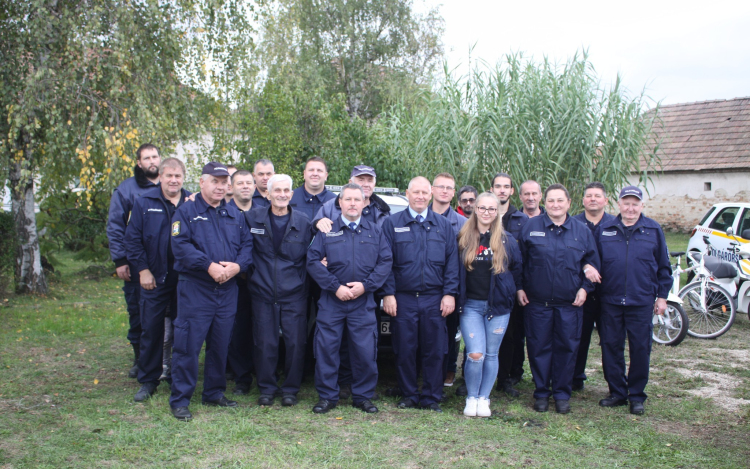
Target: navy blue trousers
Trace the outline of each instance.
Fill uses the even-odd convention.
[[[525,358],[525,337],[524,314],[524,308],[516,303],[510,313],[510,318],[507,329],[499,350],[498,359],[499,364],[498,369],[498,380],[499,386],[508,379],[511,379],[520,381],[524,372],[523,365]]]
[[[245,280],[238,278],[238,293],[237,310],[228,352],[228,365],[235,374],[235,382],[249,385],[252,384],[254,370],[253,353],[252,317],[249,291]]]
[[[620,398],[627,398],[633,402],[644,402],[647,397],[645,390],[648,381],[653,328],[652,320],[653,310],[653,305],[640,306],[624,306],[602,303],[600,330],[602,344],[603,366],[606,378],[609,384],[611,394]],[[624,353],[626,334],[628,340],[630,359],[630,365],[626,377]]]
[[[254,343],[253,357],[258,385],[261,394],[268,395],[273,395],[279,390],[284,394],[297,394],[300,388],[303,376],[306,339],[306,319],[307,299],[290,303],[267,303],[252,297],[252,328]],[[281,387],[278,386],[276,373],[279,357],[279,329],[281,329],[285,347],[284,381]]]
[[[340,346],[344,337],[348,335],[348,357],[352,374],[351,383],[352,401],[356,404],[373,398],[378,377],[377,360],[377,322],[375,312],[375,303],[371,295],[364,296],[352,301],[342,302],[331,293],[325,291],[320,298],[315,332],[314,349],[316,361],[315,382],[320,398],[335,402],[339,399]]]
[[[139,344],[141,336],[140,301],[140,293],[141,289],[139,277],[139,274],[134,272],[134,269],[131,269],[131,282],[124,282],[122,289],[123,290],[126,303],[126,307],[129,317],[129,327],[127,335],[127,339],[132,344]]]
[[[556,400],[566,400],[570,399],[574,369],[580,338],[582,322],[582,307],[568,306],[546,306],[542,303],[531,303],[525,305],[524,312],[526,339],[530,366],[535,386],[534,398],[547,398],[551,396]]]
[[[419,295],[404,293],[396,293],[397,307],[397,315],[392,318],[392,335],[394,352],[396,356],[396,368],[397,380],[405,398],[411,399],[424,406],[441,401],[443,388],[443,363],[447,350],[447,334],[446,319],[441,316],[440,307],[442,295]],[[422,378],[422,389],[419,393],[417,381],[417,360],[421,363]]]
[[[169,404],[172,408],[188,406],[197,384],[199,365],[199,356],[203,343],[207,342],[204,366],[204,382],[202,400],[215,400],[222,397],[226,388],[226,368],[228,347],[237,307],[237,286],[233,280],[230,285],[213,286],[181,277],[177,287],[179,311],[174,323],[174,337],[172,371],[172,391]]]
[[[593,331],[595,324],[600,328],[600,311],[601,305],[598,299],[593,295],[588,297],[583,307],[582,328],[580,342],[576,360],[574,375],[573,379],[574,383],[583,383],[587,378],[585,373],[585,369]]]
[[[140,355],[138,365],[138,381],[142,384],[151,383],[157,386],[163,369],[164,340],[165,336],[165,320],[168,308],[172,316],[177,310],[177,273],[170,273],[165,283],[152,290],[141,289],[140,296],[140,321],[142,330],[140,344]]]

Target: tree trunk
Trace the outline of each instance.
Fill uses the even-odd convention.
[[[47,294],[48,287],[41,263],[41,256],[35,216],[34,189],[33,176],[22,174],[22,162],[11,159],[9,178],[12,201],[12,208],[17,238],[17,245],[15,273],[16,293],[28,293]],[[31,150],[24,144],[23,155],[26,161],[31,160]]]

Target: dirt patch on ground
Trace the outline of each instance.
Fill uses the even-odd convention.
[[[741,406],[746,405],[750,405],[750,400],[731,397],[734,390],[739,386],[740,382],[737,378],[726,374],[708,371],[681,368],[677,367],[675,371],[689,378],[700,377],[707,385],[699,388],[686,390],[686,392],[700,397],[712,399],[719,406],[731,412],[736,413],[740,411]]]

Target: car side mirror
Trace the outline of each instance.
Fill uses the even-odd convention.
[[[726,234],[729,236],[734,236],[734,232],[732,227],[728,227],[727,229],[726,227]]]
[[[709,239],[708,236],[703,236],[703,240],[706,245],[710,245],[711,244]]]
[[[742,238],[746,239],[750,239],[750,229],[746,229],[742,231],[741,236]]]

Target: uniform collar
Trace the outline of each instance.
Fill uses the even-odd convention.
[[[538,216],[543,218],[543,222],[545,227],[552,227],[557,226],[551,219],[548,214],[545,212]],[[570,229],[572,221],[572,218],[569,213],[566,213],[566,219],[560,227],[567,229]]]
[[[328,192],[326,188],[324,187],[323,191],[319,193],[314,195],[308,192],[303,183],[303,186],[301,186],[302,191],[306,201],[310,201],[312,199],[317,197],[318,201],[322,201],[322,199],[326,194]]]
[[[340,215],[340,220],[343,225],[349,227],[349,225],[353,221],[350,221],[344,217],[343,212],[341,216]],[[359,226],[362,219],[361,215],[358,219],[353,222],[354,223],[356,224],[355,229],[356,230]]]
[[[209,211],[209,209],[214,209],[214,208],[205,201],[200,192],[197,192],[195,198],[195,202],[198,213],[203,213]],[[215,209],[217,211],[222,209],[226,209],[226,202],[223,198]],[[233,216],[230,213],[229,216]]]
[[[409,206],[407,207],[408,211],[412,218],[416,220],[417,215],[421,215],[423,219],[425,222],[430,211],[429,207],[424,210],[423,212],[419,213],[415,211]]]

